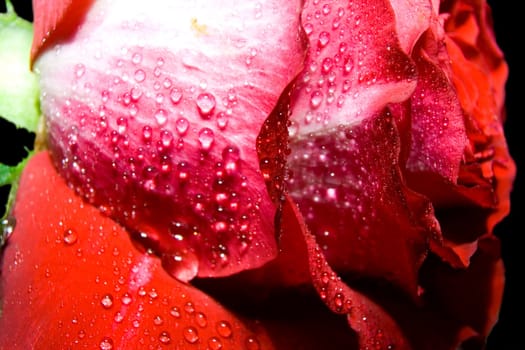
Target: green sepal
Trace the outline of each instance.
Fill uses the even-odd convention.
[[[33,24],[20,17],[16,14],[10,1],[6,0],[7,13],[0,13],[0,116],[16,125],[20,128],[24,128],[32,132],[36,132],[40,115],[39,94],[39,87],[36,75],[31,71],[30,60],[30,53],[33,37]]]

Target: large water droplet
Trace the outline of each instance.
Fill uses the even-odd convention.
[[[219,335],[224,338],[229,338],[231,337],[233,332],[232,329],[231,325],[228,321],[224,320],[222,320],[218,322],[216,326],[216,330]]]
[[[313,92],[312,91],[310,102],[311,107],[315,109],[316,108],[318,108],[321,104],[323,100],[324,97],[321,91],[317,90]]]
[[[211,148],[214,141],[214,134],[212,130],[208,128],[202,128],[199,132],[198,137],[202,150],[207,151]]]
[[[184,136],[187,132],[189,127],[189,123],[187,119],[183,117],[180,117],[176,122],[176,128],[179,135]]]
[[[107,294],[103,296],[100,302],[102,306],[106,309],[108,309],[112,307],[113,305],[113,297],[111,294]]]
[[[186,327],[183,331],[183,334],[184,338],[188,343],[192,344],[196,343],[199,339],[199,337],[197,329],[193,327],[189,326],[190,327]]]
[[[202,117],[207,118],[208,118],[213,111],[216,105],[216,101],[214,96],[212,94],[208,93],[203,93],[199,95],[198,94],[196,101],[197,107],[199,112]]]
[[[162,264],[165,269],[175,278],[180,281],[186,283],[193,279],[197,275],[198,271],[199,263],[197,256],[191,252],[188,251],[184,252],[180,252],[168,254],[163,255],[162,260]]]
[[[166,148],[167,148],[171,147],[173,140],[173,136],[170,131],[166,130],[162,130],[160,133],[160,138],[162,145]]]
[[[181,100],[183,95],[181,90],[179,88],[175,87],[171,89],[170,94],[170,100],[171,100],[173,104],[178,104]]]
[[[166,331],[164,331],[160,333],[159,337],[159,341],[163,344],[169,344],[171,341],[171,335]]]
[[[195,321],[198,326],[202,328],[205,328],[207,325],[207,318],[205,314],[201,312],[198,312],[195,316]]]
[[[134,53],[132,57],[132,62],[135,64],[139,64],[142,60],[142,55],[139,53]]]
[[[100,350],[112,350],[113,348],[113,341],[111,338],[107,337],[106,337],[102,339],[99,345]]]
[[[155,113],[155,118],[158,124],[162,126],[163,125],[167,122],[167,112],[163,109],[158,109]]]
[[[208,346],[210,350],[221,350],[223,346],[219,338],[217,337],[212,337],[208,339]]]
[[[329,43],[330,39],[330,35],[328,32],[324,31],[320,33],[318,39],[318,46],[322,48],[323,48]]]
[[[125,293],[121,298],[122,304],[127,306],[127,305],[131,304],[132,300],[131,295],[129,293]]]
[[[139,82],[139,83],[144,81],[146,77],[146,75],[145,71],[141,69],[137,69],[134,74],[134,77],[137,82]]]
[[[72,245],[77,242],[78,237],[76,231],[73,229],[69,228],[65,230],[63,236],[63,240],[66,245]]]

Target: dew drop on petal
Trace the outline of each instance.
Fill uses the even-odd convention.
[[[188,343],[192,344],[196,343],[199,339],[199,337],[197,329],[193,327],[189,326],[190,327],[186,327],[183,331],[183,334],[184,338]]]
[[[139,83],[144,81],[146,77],[146,73],[141,69],[137,69],[134,74],[134,77],[135,81],[139,82]]]
[[[224,338],[230,338],[232,335],[232,328],[229,322],[224,320],[222,320],[218,322],[216,326],[216,330],[219,335]]]
[[[318,39],[318,46],[322,48],[324,48],[330,41],[330,35],[328,32],[324,31],[320,33]]]
[[[170,315],[171,315],[176,318],[180,318],[181,316],[180,309],[177,307],[175,306],[170,309]]]
[[[121,300],[122,304],[127,306],[127,305],[131,304],[132,300],[131,296],[129,295],[131,294],[125,293],[121,298]]]
[[[218,337],[212,337],[208,339],[208,346],[210,350],[218,350],[222,349],[222,343]]]
[[[75,75],[77,78],[81,78],[85,73],[85,66],[82,64],[77,64],[75,67]]]
[[[162,266],[166,269],[168,273],[178,280],[182,282],[186,283],[193,279],[197,275],[198,271],[199,263],[197,256],[193,253],[189,252],[180,252],[178,253],[164,254],[162,258]]]
[[[112,307],[113,305],[113,297],[111,294],[107,294],[103,296],[100,302],[102,306],[106,309],[108,309]]]
[[[316,108],[320,106],[322,102],[324,97],[321,91],[317,90],[313,92],[312,91],[310,102],[310,104],[312,108]]]
[[[154,116],[159,126],[160,125],[164,125],[167,121],[167,112],[163,109],[159,109],[156,111]]]
[[[175,87],[173,88],[172,88],[169,95],[170,99],[173,104],[178,104],[181,100],[183,96],[182,92],[179,88]]]
[[[180,117],[176,122],[176,129],[179,134],[179,135],[184,136],[187,132],[189,127],[189,123],[187,119],[183,117]]]
[[[63,240],[66,245],[72,245],[77,242],[78,237],[76,231],[73,229],[69,228],[65,230],[63,236]]]
[[[159,341],[163,344],[169,344],[171,342],[171,338],[170,334],[166,331],[164,331],[160,333],[159,337]]]
[[[245,342],[246,348],[248,350],[260,350],[260,344],[258,340],[253,336],[249,336],[246,340]]]
[[[208,118],[213,111],[216,105],[216,101],[214,96],[212,94],[208,93],[203,93],[199,95],[198,94],[196,101],[197,107],[200,114],[203,118]]]
[[[195,321],[198,326],[202,328],[205,328],[207,325],[207,318],[205,314],[201,312],[198,312],[195,316]]]
[[[106,337],[102,339],[99,345],[100,350],[112,350],[113,348],[113,341],[111,338],[107,337]]]
[[[203,128],[199,131],[198,138],[202,150],[207,151],[212,147],[214,140],[214,134],[212,130],[208,128]]]

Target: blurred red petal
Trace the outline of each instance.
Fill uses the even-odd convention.
[[[265,349],[274,348],[265,334],[256,324],[243,322],[211,298],[193,287],[174,280],[161,267],[159,259],[148,254],[141,254],[132,244],[126,231],[93,207],[85,203],[69,189],[53,168],[48,153],[42,152],[32,158],[22,176],[13,213],[16,220],[16,226],[3,252],[1,272],[2,306],[0,348],[33,349],[68,348],[76,346],[95,349],[133,349],[166,346],[188,349],[242,348],[254,343]]]
[[[31,62],[33,62],[42,51],[60,39],[64,39],[73,34],[76,27],[82,20],[88,8],[90,7],[94,0],[33,0],[32,6],[34,17],[33,23],[34,29],[34,33],[33,42],[31,50]]]

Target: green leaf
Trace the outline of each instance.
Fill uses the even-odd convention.
[[[11,3],[7,0],[6,3],[7,13],[0,13],[0,116],[13,123],[18,127],[24,128],[32,132],[36,132],[40,115],[39,96],[39,87],[36,75],[31,71],[30,62],[30,52],[33,35],[33,28],[32,23],[20,18],[15,12]]]

